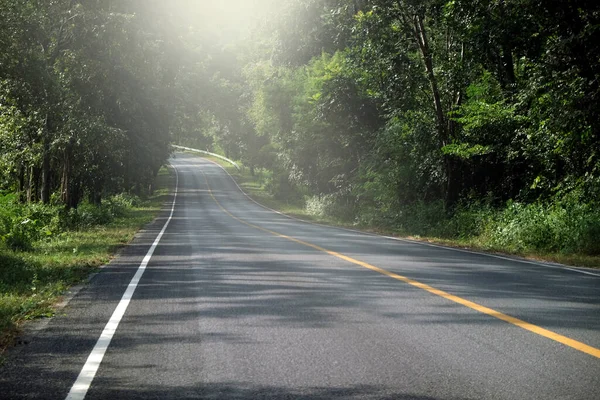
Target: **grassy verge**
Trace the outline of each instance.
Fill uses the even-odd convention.
[[[5,244],[0,245],[0,355],[13,340],[24,321],[53,315],[55,306],[64,292],[72,285],[84,281],[95,269],[109,261],[119,248],[130,242],[137,231],[146,224],[153,220],[168,197],[172,177],[164,167],[158,174],[155,193],[146,199],[132,198],[118,203],[118,213],[115,200],[110,199],[110,206],[95,208],[82,206],[77,214],[77,223],[54,233],[38,238],[28,245],[26,250],[14,250]]]
[[[530,250],[511,250],[503,247],[493,246],[481,241],[478,237],[466,239],[449,239],[437,237],[405,236],[407,238],[445,246],[478,251],[501,255],[515,256],[531,260],[545,262],[557,263],[565,265],[600,269],[600,257],[580,254],[566,254],[556,253],[538,252]]]
[[[223,166],[234,178],[243,190],[256,201],[268,207],[292,216],[308,221],[361,230],[368,232],[400,237],[452,247],[520,257],[535,260],[592,268],[600,268],[600,256],[582,254],[575,252],[567,253],[559,251],[540,251],[529,248],[525,245],[519,246],[519,238],[507,238],[502,242],[497,235],[493,238],[484,230],[478,234],[465,235],[459,234],[427,234],[419,233],[420,229],[413,227],[392,226],[392,224],[363,223],[351,224],[329,216],[317,215],[309,211],[303,202],[283,201],[271,196],[266,187],[269,177],[267,172],[261,171],[252,176],[246,167],[239,171],[230,164],[214,157],[205,157]],[[465,213],[466,217],[475,220],[470,222],[478,223],[487,217]],[[456,223],[455,219],[447,223],[441,230],[452,230],[451,225]],[[542,232],[549,229],[537,229]]]

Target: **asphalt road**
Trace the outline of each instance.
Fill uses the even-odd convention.
[[[562,268],[520,262],[303,223],[259,207],[244,196],[223,169],[201,158],[180,154],[172,161],[179,175],[178,193],[173,215],[136,288],[86,394],[86,399],[333,399],[600,399],[600,277]],[[0,399],[24,398],[63,399],[67,396],[145,255],[168,219],[172,207],[169,203],[159,218],[136,237],[132,245],[94,277],[45,328],[25,336],[20,344],[9,350],[0,371]]]

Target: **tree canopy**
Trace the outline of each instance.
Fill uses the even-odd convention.
[[[443,201],[448,210],[463,201],[484,200],[499,204],[511,199],[533,201],[575,191],[587,199],[600,198],[599,82],[600,76],[600,6],[592,0],[281,0],[211,2],[140,0],[52,1],[0,0],[0,187],[19,192],[22,200],[50,202],[52,197],[74,208],[85,194],[94,202],[108,192],[143,190],[166,159],[169,141],[219,152],[241,160],[251,168],[266,168],[274,172],[272,191],[279,196],[306,194],[329,196],[354,215],[368,209],[398,211],[404,205],[422,201]]]

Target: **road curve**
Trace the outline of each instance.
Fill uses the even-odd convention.
[[[172,217],[132,295],[86,395],[86,399],[502,399],[600,399],[600,345],[600,277],[570,270],[506,260],[299,222],[263,208],[248,199],[221,167],[201,158],[180,153],[171,162],[179,174],[178,194]],[[172,205],[168,203],[160,217],[137,236],[121,255],[92,279],[46,327],[23,338],[19,345],[9,350],[0,369],[0,398],[65,399],[148,251],[167,220]]]

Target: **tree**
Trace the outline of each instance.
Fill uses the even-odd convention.
[[[163,67],[150,62],[158,39],[147,34],[147,21],[138,21],[132,13],[132,3],[60,1],[50,2],[32,2],[3,0],[3,19],[0,30],[8,40],[2,41],[1,79],[5,97],[11,106],[1,113],[9,115],[19,115],[20,124],[5,125],[3,136],[14,139],[2,144],[9,155],[4,184],[10,187],[16,179],[19,192],[27,191],[27,200],[49,203],[52,193],[57,193],[67,207],[76,207],[85,192],[93,202],[99,203],[103,193],[133,188],[125,182],[134,181],[137,188],[143,187],[156,172],[168,155],[168,113],[159,108],[157,101],[161,86],[149,86],[147,82],[161,82],[156,77]],[[134,168],[122,168],[127,161],[134,161],[139,156]]]

